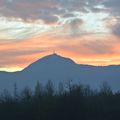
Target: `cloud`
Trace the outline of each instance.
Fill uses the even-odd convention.
[[[113,54],[114,53],[113,49],[110,49],[113,47],[113,43],[112,45],[110,40],[101,40],[97,39],[99,40],[88,41],[88,42],[83,44],[83,46],[92,52],[93,55],[93,53],[96,54],[100,55],[107,54]]]
[[[1,2],[1,7],[0,11],[1,15],[12,18],[16,18],[20,19],[18,18],[25,20],[23,21],[27,21],[32,20],[33,21],[41,19],[44,21],[49,23],[50,22],[55,22],[57,19],[58,18],[53,15],[58,11],[56,7],[57,7],[57,4],[54,3],[53,0],[52,1],[46,0],[45,1],[39,0],[14,0],[11,2],[10,2],[6,0],[3,2]],[[48,17],[49,19],[51,21],[48,21]]]
[[[113,34],[114,34],[119,37],[120,37],[120,23],[118,23],[112,27],[112,30]]]
[[[81,19],[75,19],[71,21],[70,26],[71,31],[73,35],[75,35],[79,34],[80,27],[83,22]]]
[[[0,35],[0,38],[5,39],[6,39],[6,37],[10,39],[26,39],[27,37],[31,37],[35,35],[41,34],[41,30],[43,32],[57,32],[53,30],[55,30],[59,31],[62,29],[67,28],[66,30],[62,31],[61,32],[65,33],[71,37],[76,37],[82,34],[85,34],[86,30],[82,30],[84,29],[80,25],[84,23],[87,21],[84,21],[85,16],[89,16],[85,18],[88,20],[91,18],[91,19],[96,15],[92,16],[90,16],[86,13],[94,12],[98,11],[93,9],[97,8],[96,9],[102,10],[103,9],[99,6],[103,3],[101,1],[93,0],[28,0],[10,0],[12,1],[7,0],[1,1],[0,1],[0,13],[1,17],[0,22],[2,22],[2,24],[0,24],[1,32],[2,30],[2,35]],[[3,18],[6,18],[7,20],[8,21],[4,20],[4,25],[3,24]],[[8,26],[1,29],[1,25],[2,27],[4,26]],[[91,26],[86,26],[88,27],[89,31]],[[97,29],[98,25],[93,29],[96,29]],[[92,22],[88,23],[92,25]],[[104,26],[100,26],[101,29]],[[6,21],[7,23],[7,25],[5,23]],[[59,32],[59,34],[63,34],[61,33]],[[95,32],[95,30],[94,31],[91,32]]]
[[[72,18],[74,19],[68,19],[64,25],[62,26],[64,30],[64,31],[62,32],[67,31],[66,33],[68,34],[66,35],[65,36],[72,39],[73,38],[81,36],[82,31],[81,27],[83,23],[82,19],[76,18]]]
[[[120,12],[120,6],[119,8],[120,4],[120,0],[107,0],[103,3],[107,9],[113,14],[116,15],[120,15],[119,10]]]
[[[112,59],[118,59],[120,58],[119,53],[120,55],[120,47],[119,49],[120,44],[118,38],[114,38],[114,36],[109,36],[105,38],[105,36],[104,36],[100,39],[93,35],[86,36],[79,36],[72,40],[73,39],[67,39],[66,37],[60,38],[55,36],[55,37],[49,34],[48,34],[46,35],[45,35],[37,37],[37,39],[33,37],[33,38],[27,40],[27,39],[23,41],[12,41],[6,40],[0,41],[0,66],[5,67],[19,67],[23,68],[31,63],[45,55],[51,54],[55,49],[58,54],[59,54],[70,57],[79,63],[98,65],[100,65],[100,62],[105,65],[112,63],[113,63]],[[107,60],[111,60],[111,62],[106,63]]]
[[[13,20],[9,21],[9,19],[4,18],[0,18],[0,39],[7,39],[16,40],[14,39],[19,40],[26,39],[31,37],[35,35],[37,35],[44,32],[48,31],[50,27],[49,26],[42,23],[26,23],[19,21],[15,21]]]
[[[111,36],[111,39],[110,36],[106,38],[102,37],[101,39],[94,36],[90,36],[84,37],[86,36],[81,36],[78,38],[74,39],[74,43],[70,42],[72,43],[67,43],[67,41],[60,45],[59,48],[61,48],[65,50],[70,51],[75,53],[80,54],[83,56],[99,56],[110,55],[110,54],[112,55],[116,53],[118,53],[119,49],[116,50],[113,48],[117,47],[117,49],[119,44],[120,46],[120,43],[116,40],[118,39],[113,39],[115,38]],[[114,40],[114,45],[113,43]]]
[[[26,21],[27,19],[28,21],[30,20],[34,21],[42,19],[45,23],[54,23],[58,21],[56,15],[66,14],[64,13],[68,12],[70,13],[74,11],[84,12],[88,12],[86,8],[86,7],[90,9],[91,8],[95,6],[95,5],[101,3],[95,0],[28,0],[11,0],[13,1],[5,0],[1,0],[0,3],[0,14],[7,17],[14,18],[18,18],[22,19]]]
[[[114,17],[115,20],[116,18],[116,24],[115,24],[111,26],[110,25],[110,29],[112,29],[112,33],[117,36],[119,37],[120,35],[120,11],[119,13],[120,9],[120,0],[106,0],[103,4],[112,17]]]

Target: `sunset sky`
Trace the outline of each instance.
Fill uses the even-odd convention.
[[[120,0],[0,0],[0,70],[13,71],[20,70],[36,60],[46,55],[51,54],[55,51],[60,55],[72,58],[76,63],[83,64],[87,64],[100,66],[103,65],[120,64]]]

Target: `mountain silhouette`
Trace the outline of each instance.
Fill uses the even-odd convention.
[[[102,67],[100,66],[95,66],[87,65],[77,64],[72,60],[69,58],[63,57],[57,54],[51,54],[40,59],[29,65],[25,68],[22,71],[9,73],[10,72],[0,72],[0,91],[6,89],[10,90],[11,92],[14,88],[14,84],[16,83],[19,90],[23,89],[24,87],[28,87],[32,89],[33,89],[37,82],[38,81],[44,85],[49,80],[53,81],[54,85],[57,86],[60,82],[64,82],[62,83],[65,84],[69,81],[72,80],[73,83],[80,84],[90,85],[90,87],[94,88],[98,88],[104,81],[108,83],[112,88],[115,91],[120,89],[120,66],[118,65],[110,66],[106,66]]]
[[[38,73],[40,69],[41,70],[45,69],[46,71],[46,68],[49,69],[47,68],[56,69],[62,68],[68,66],[75,65],[75,62],[68,58],[66,58],[56,54],[51,54],[53,55],[49,55],[42,58],[31,64],[22,71],[36,71],[37,72],[38,70]]]

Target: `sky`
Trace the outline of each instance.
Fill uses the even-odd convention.
[[[0,70],[13,71],[21,70],[28,65],[38,59],[46,55],[51,54],[55,51],[57,53],[63,56],[69,57],[73,59],[76,63],[81,64],[87,64],[99,66],[113,65],[113,64],[117,65],[120,64],[120,6],[120,0],[0,0]]]

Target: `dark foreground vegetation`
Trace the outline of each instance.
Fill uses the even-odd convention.
[[[55,90],[53,84],[49,81],[45,87],[42,87],[42,85],[38,83],[37,84],[35,88],[34,92],[27,88],[24,89],[22,93],[18,93],[18,91],[16,85],[14,87],[14,95],[10,95],[8,91],[5,90],[1,95],[0,100],[0,120],[120,120],[120,93],[113,93],[109,86],[105,83],[101,86],[99,91],[95,90],[91,90],[89,87],[78,85],[70,85],[72,84],[68,83],[67,87],[64,87],[62,83],[60,83],[58,90]]]

